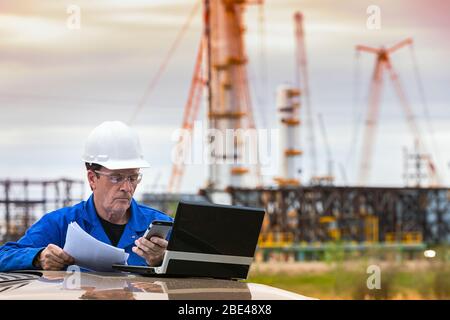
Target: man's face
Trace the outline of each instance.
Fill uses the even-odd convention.
[[[126,178],[130,176],[134,178],[139,174],[139,169],[133,169],[111,170],[104,168],[96,172],[88,171],[88,180],[93,190],[96,206],[100,206],[102,208],[96,208],[107,214],[106,219],[110,221],[121,219],[126,212],[130,205],[131,199],[135,191],[137,184],[130,181],[131,180]],[[118,180],[121,182],[113,183]]]

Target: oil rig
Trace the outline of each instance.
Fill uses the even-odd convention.
[[[368,109],[364,130],[358,177],[354,185],[336,186],[330,149],[323,120],[318,123],[327,150],[328,172],[323,175],[318,174],[313,110],[310,96],[309,75],[304,24],[305,16],[300,12],[293,13],[295,47],[293,81],[279,85],[276,91],[277,131],[277,150],[270,151],[278,166],[271,183],[264,182],[258,143],[252,140],[257,129],[255,115],[262,110],[252,101],[247,66],[249,61],[245,44],[245,12],[248,6],[264,6],[264,0],[203,0],[203,27],[197,51],[192,78],[181,125],[182,132],[176,144],[176,152],[166,193],[144,193],[140,201],[173,215],[180,199],[207,201],[265,208],[266,214],[258,246],[266,258],[277,252],[290,254],[297,260],[320,259],[330,247],[338,243],[351,254],[381,248],[414,255],[433,245],[448,244],[450,239],[450,190],[443,186],[438,170],[417,126],[414,115],[390,57],[398,51],[413,45],[413,40],[408,38],[391,47],[374,48],[363,45],[355,46],[356,52],[375,55],[376,60],[369,90]],[[415,156],[406,155],[405,169],[410,167],[408,158],[414,161],[415,174],[405,173],[406,181],[413,176],[414,183],[401,188],[383,187],[369,187],[370,176],[383,87],[385,76],[393,87],[416,145]],[[38,215],[83,199],[83,183],[77,180],[61,179],[52,181],[10,180],[0,181],[4,196],[0,200],[1,211],[6,213],[0,231],[4,241],[18,239]],[[206,145],[208,175],[197,194],[181,194],[180,189],[186,169],[185,157],[192,145],[192,135],[202,107],[205,111],[208,134],[203,141]],[[300,161],[304,156],[310,159],[310,181],[302,181]],[[37,188],[38,198],[29,197],[29,188]],[[303,149],[299,138],[304,134],[307,148]],[[168,62],[166,58],[158,74]]]
[[[168,186],[168,192],[164,194],[144,194],[143,201],[173,214],[178,200],[187,198],[266,208],[266,215],[260,237],[259,246],[267,255],[273,252],[291,252],[296,260],[313,259],[322,256],[329,244],[342,243],[347,252],[359,252],[380,247],[420,254],[426,246],[447,243],[450,239],[450,190],[441,185],[439,174],[422,138],[405,93],[390,58],[397,51],[414,43],[410,37],[391,47],[372,48],[364,45],[356,45],[356,52],[374,54],[376,61],[369,90],[368,111],[365,123],[358,178],[354,186],[335,186],[331,163],[326,175],[317,175],[316,145],[309,84],[303,13],[294,12],[295,68],[293,84],[279,84],[276,95],[276,108],[278,115],[278,172],[273,178],[274,183],[266,186],[261,183],[261,169],[259,165],[245,161],[245,132],[255,128],[254,114],[260,110],[252,104],[247,73],[247,58],[244,39],[245,30],[244,13],[248,5],[264,5],[263,1],[227,0],[203,0],[204,29],[200,42],[190,89],[181,127],[188,133],[192,132],[201,107],[202,96],[205,96],[208,128],[223,134],[208,136],[205,140],[209,146],[208,179],[196,195],[178,194],[186,165],[182,159],[187,152],[189,135],[180,136],[177,144],[178,160],[174,162]],[[399,188],[385,187],[368,187],[383,84],[386,75],[393,86],[427,173],[420,176],[417,185]],[[311,158],[311,179],[306,183],[300,180],[298,160],[305,155]],[[302,150],[299,142],[300,128],[304,124],[308,150]],[[329,163],[331,159],[325,128],[322,121],[320,127],[326,144]],[[234,133],[231,139],[224,139],[226,130]],[[428,186],[422,185],[427,178]]]

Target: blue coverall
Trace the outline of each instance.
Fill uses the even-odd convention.
[[[4,272],[14,270],[32,270],[37,268],[33,266],[33,260],[38,253],[50,244],[54,244],[62,248],[64,247],[68,224],[74,221],[84,230],[93,237],[107,244],[112,245],[104,230],[96,213],[92,194],[87,201],[83,201],[71,207],[67,207],[45,214],[42,218],[29,228],[24,236],[16,242],[9,242],[0,247],[0,272]],[[131,211],[131,216],[124,230],[117,247],[122,248],[129,254],[128,265],[147,265],[145,259],[139,256],[132,251],[132,247],[135,246],[134,242],[143,235],[147,228],[153,220],[157,220],[174,221],[171,217],[155,209],[139,204],[132,198],[130,207]]]

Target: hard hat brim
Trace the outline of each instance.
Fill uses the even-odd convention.
[[[140,160],[132,159],[134,160],[124,160],[116,161],[118,160],[110,161],[102,161],[104,162],[96,161],[85,161],[85,162],[98,164],[110,170],[129,169],[143,168],[147,168],[151,165],[146,161],[142,159]]]

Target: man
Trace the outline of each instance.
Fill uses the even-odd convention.
[[[153,237],[149,240],[142,237],[147,228],[153,220],[173,220],[168,216],[154,209],[139,204],[133,199],[133,195],[142,177],[138,169],[150,166],[143,158],[138,137],[127,125],[118,121],[107,121],[95,128],[88,137],[85,146],[85,152],[82,159],[85,163],[87,171],[87,177],[92,193],[87,201],[83,201],[73,206],[60,209],[47,214],[34,224],[18,242],[9,242],[0,248],[0,271],[31,269],[61,270],[72,264],[76,264],[75,259],[63,251],[68,225],[71,221],[76,221],[80,227],[96,239],[123,249],[129,254],[128,265],[145,265],[156,266],[160,264],[168,243],[165,239]]]

